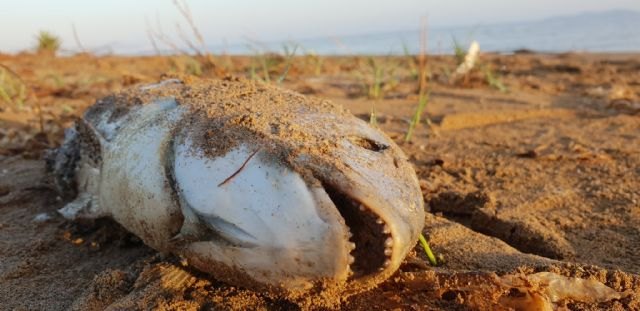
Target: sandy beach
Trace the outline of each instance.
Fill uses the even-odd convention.
[[[364,120],[370,120],[373,108],[378,126],[400,145],[418,174],[427,212],[424,234],[441,264],[431,267],[420,245],[416,246],[394,277],[370,291],[340,300],[338,307],[345,310],[480,310],[505,308],[498,299],[502,294],[493,281],[496,275],[545,271],[599,281],[620,292],[628,293],[624,298],[596,304],[569,301],[560,306],[573,310],[640,310],[640,158],[640,54],[592,54],[586,53],[540,54],[525,51],[511,55],[482,54],[475,69],[463,76],[455,77],[456,59],[452,56],[427,56],[427,85],[429,100],[409,142],[405,137],[418,104],[418,57],[409,56],[284,56],[270,53],[257,57],[216,55],[211,61],[188,56],[131,57],[79,55],[67,57],[28,54],[0,55],[0,74],[14,86],[0,108],[0,310],[79,310],[126,309],[198,310],[264,309],[295,310],[303,307],[294,302],[225,284],[182,264],[178,258],[159,254],[110,219],[91,222],[69,222],[55,212],[64,205],[45,176],[43,152],[60,144],[65,129],[98,99],[126,87],[158,81],[165,74],[195,75],[214,79],[229,76],[242,76],[339,103]]]

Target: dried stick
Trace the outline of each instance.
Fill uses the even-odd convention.
[[[260,149],[259,147],[258,149],[253,152],[243,163],[238,170],[236,170],[233,174],[228,177],[217,186],[219,187],[227,183],[236,176],[244,169],[247,164],[257,153]]]

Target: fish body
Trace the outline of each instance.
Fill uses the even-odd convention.
[[[424,223],[423,200],[415,172],[398,146],[384,134],[337,105],[259,83],[230,79],[219,81],[170,79],[157,84],[130,89],[97,101],[66,135],[63,145],[51,155],[50,166],[55,180],[62,193],[74,199],[59,211],[68,219],[110,217],[158,251],[176,254],[198,269],[230,283],[253,288],[264,288],[296,296],[336,288],[345,293],[355,293],[372,287],[392,275],[415,244]]]

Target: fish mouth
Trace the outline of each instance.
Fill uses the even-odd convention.
[[[324,184],[324,188],[329,197],[344,220],[349,231],[348,235],[350,243],[350,251],[349,264],[350,272],[349,279],[353,280],[357,279],[361,279],[378,274],[391,267],[394,242],[391,226],[378,214],[368,205],[340,190],[336,187],[329,184]]]

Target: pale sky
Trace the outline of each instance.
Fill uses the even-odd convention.
[[[275,0],[269,1],[247,0],[220,1],[208,0],[189,0],[189,4],[197,25],[203,33],[207,45],[221,45],[225,41],[231,44],[243,42],[248,38],[261,41],[270,41],[356,34],[376,33],[418,28],[420,16],[428,16],[429,27],[486,24],[534,20],[552,16],[616,9],[628,9],[640,11],[640,0],[486,0],[482,1],[462,0],[398,0],[392,1],[348,0],[303,1],[297,0]],[[117,52],[140,47],[151,49],[146,33],[148,20],[155,28],[160,19],[164,33],[175,35],[175,22],[183,22],[170,0],[115,0],[109,1],[83,0],[0,0],[0,51],[9,52],[26,49],[33,46],[35,34],[40,30],[47,30],[62,37],[64,49],[77,50],[71,27],[74,23],[81,41],[87,48],[96,49],[110,47]]]

